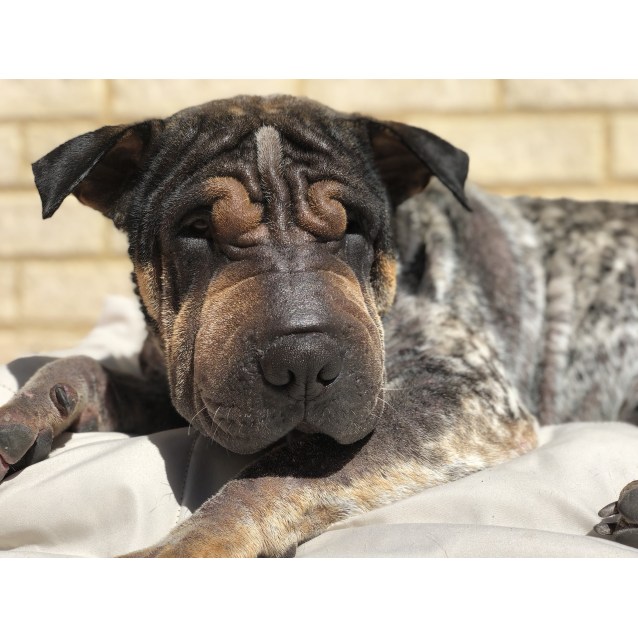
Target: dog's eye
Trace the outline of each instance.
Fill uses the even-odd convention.
[[[210,219],[202,217],[193,217],[184,221],[180,228],[179,233],[180,237],[211,239],[212,236],[211,231]]]

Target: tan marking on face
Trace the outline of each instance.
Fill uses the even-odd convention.
[[[241,116],[246,115],[246,111],[244,109],[237,105],[233,105],[228,108],[228,113],[232,114],[230,115]]]
[[[251,202],[247,190],[239,180],[231,177],[217,177],[209,180],[207,184],[207,193],[215,200],[212,207],[213,227],[215,236],[219,241],[240,246],[247,246],[257,242],[267,231],[265,225],[261,225],[263,214],[263,208],[261,204]]]
[[[385,253],[379,252],[375,264],[376,275],[374,287],[377,300],[377,306],[379,314],[382,315],[390,308],[394,300],[396,292],[396,285],[397,263],[394,257]]]
[[[325,287],[331,290],[330,301],[334,308],[334,312],[338,314],[345,313],[349,314],[366,325],[371,324],[372,319],[369,308],[359,282],[354,275],[346,276],[328,271],[320,273],[321,277],[325,282]]]
[[[308,188],[307,201],[302,204],[297,216],[297,220],[301,228],[320,238],[328,240],[339,240],[345,232],[347,224],[347,215],[343,204],[337,199],[341,193],[341,185],[337,182],[330,180],[322,180],[314,183]]]
[[[199,330],[195,345],[195,364],[203,378],[195,378],[196,383],[203,383],[214,386],[216,379],[224,379],[236,361],[237,335],[245,334],[257,325],[264,312],[264,293],[260,277],[252,277],[237,280],[222,273],[209,287],[202,305]]]
[[[188,386],[191,379],[192,355],[194,345],[192,337],[195,333],[198,321],[198,310],[199,300],[191,295],[183,303],[179,311],[176,315],[171,312],[164,312],[163,341],[168,364],[167,369],[173,394],[178,402],[189,393],[184,391]],[[176,404],[178,411],[181,406]]]
[[[135,265],[134,270],[136,277],[139,293],[149,315],[159,326],[160,309],[161,301],[156,278],[155,269],[149,264],[143,266],[139,265]]]

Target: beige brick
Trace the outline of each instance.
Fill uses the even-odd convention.
[[[298,93],[299,82],[295,80],[115,80],[113,86],[112,117],[116,119],[129,119],[159,116],[164,117],[184,108],[216,99],[231,97],[240,94],[262,94],[285,93],[294,94]]]
[[[16,276],[14,264],[0,262],[0,322],[5,323],[13,320],[17,317],[17,312],[15,296],[16,286]]]
[[[105,80],[0,80],[0,118],[6,119],[59,118],[87,118],[100,117],[103,112],[105,96]]]
[[[20,356],[29,352],[18,339],[17,332],[11,329],[0,329],[0,364],[7,363]]]
[[[32,192],[0,193],[0,257],[17,256],[90,255],[103,252],[104,246],[105,226],[111,223],[98,212],[82,205],[73,197],[68,197],[52,219],[43,220],[41,216],[41,205],[37,193]]]
[[[497,86],[495,80],[310,80],[305,83],[305,94],[338,110],[363,112],[371,115],[398,114],[408,112],[431,111],[455,112],[485,110],[495,106]]]
[[[638,178],[638,115],[624,115],[614,117],[611,128],[611,139],[612,157],[611,161],[612,173],[615,177],[626,179]]]
[[[21,347],[21,345],[18,341],[14,330],[10,330],[0,329],[0,364],[8,363],[24,353],[24,351]]]
[[[428,129],[469,153],[470,157],[470,179],[480,184],[526,184],[532,182],[554,183],[561,182],[594,182],[603,178],[604,170],[604,122],[594,115],[570,116],[535,116],[509,115],[505,116],[466,117],[431,117],[415,116],[407,119],[410,123]]]
[[[587,186],[572,185],[566,184],[545,186],[541,184],[537,185],[527,185],[523,187],[511,186],[490,186],[490,191],[507,196],[527,195],[537,197],[553,199],[565,197],[583,201],[591,201],[602,200],[624,202],[638,202],[638,184],[607,184]]]
[[[105,261],[89,260],[84,261],[28,262],[23,267],[23,282],[21,305],[21,316],[28,321],[42,323],[54,321],[60,324],[94,323],[98,319],[105,295],[114,294],[133,296],[130,274],[133,268],[127,259]]]
[[[61,144],[72,138],[95,129],[100,126],[91,120],[80,120],[78,121],[64,121],[52,123],[50,122],[38,122],[26,124],[25,129],[26,158],[29,164],[39,159]]]
[[[23,160],[22,157],[22,144],[19,129],[14,125],[0,125],[0,186],[12,186],[19,183],[22,179]]]
[[[515,108],[528,108],[544,110],[560,108],[570,109],[607,108],[622,108],[638,106],[638,80],[507,80],[504,87],[504,99],[506,107]]]
[[[88,326],[71,330],[47,329],[22,329],[16,330],[0,329],[0,363],[7,363],[19,357],[31,354],[43,353],[75,346],[88,334],[90,327]]]

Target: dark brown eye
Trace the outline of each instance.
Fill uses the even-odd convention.
[[[211,239],[211,234],[210,219],[202,217],[195,217],[186,220],[182,225],[180,229],[179,233],[180,237]]]

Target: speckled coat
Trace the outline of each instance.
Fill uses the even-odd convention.
[[[638,293],[635,286],[638,269],[638,206],[633,204],[536,199],[527,197],[501,198],[469,186],[467,190],[473,213],[468,215],[444,189],[432,188],[404,204],[397,213],[397,236],[403,269],[401,293],[387,323],[388,362],[400,360],[391,353],[405,346],[406,337],[401,318],[412,314],[418,335],[407,339],[426,344],[436,335],[449,341],[450,330],[441,322],[456,317],[468,330],[479,331],[490,351],[489,360],[502,363],[497,376],[503,375],[519,402],[544,425],[577,420],[634,420],[638,374]],[[475,356],[463,348],[466,340],[448,347],[467,362]]]

